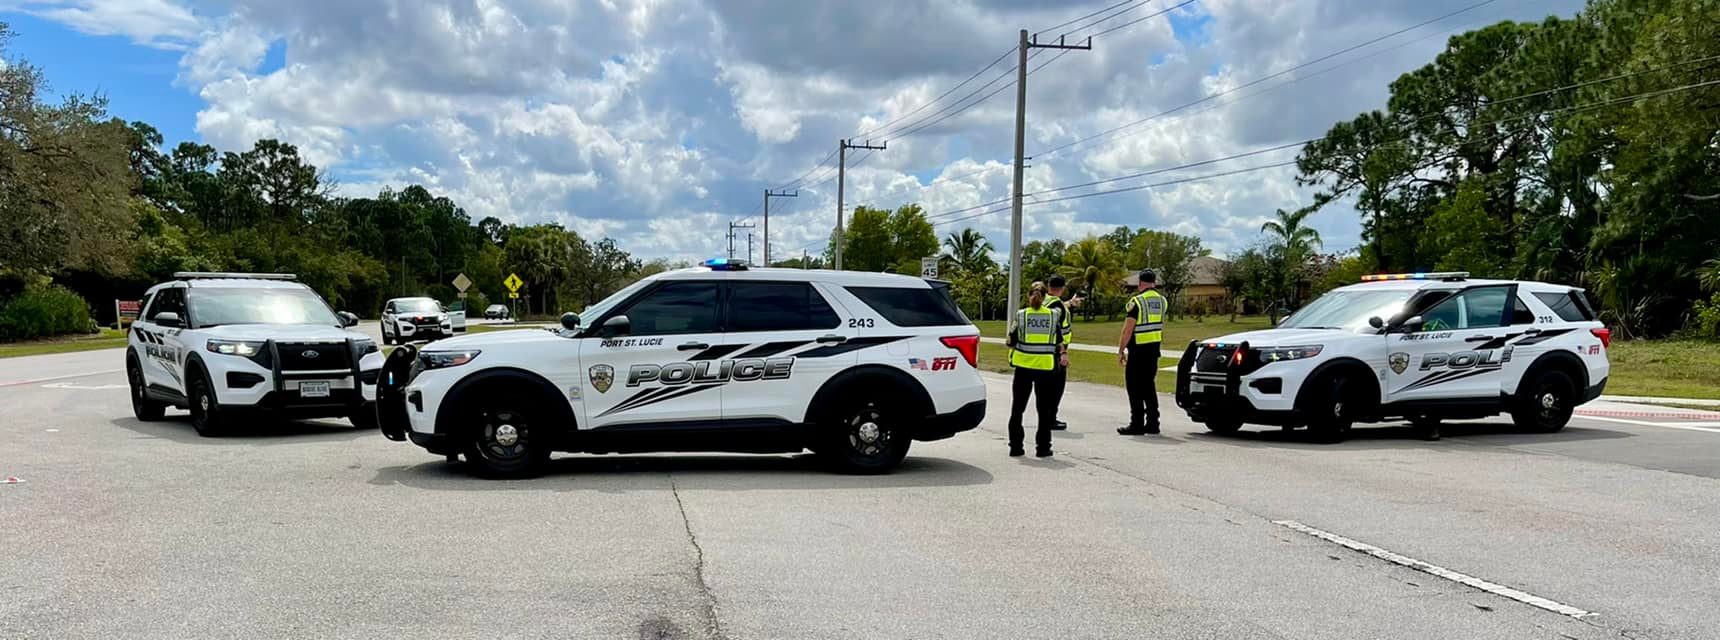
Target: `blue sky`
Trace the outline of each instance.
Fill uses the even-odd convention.
[[[762,191],[813,173],[771,221],[777,255],[820,250],[834,220],[834,187],[820,163],[843,137],[864,133],[914,110],[1009,50],[1017,29],[1050,26],[1110,5],[1109,1],[910,0],[888,3],[662,0],[651,3],[517,0],[297,0],[0,0],[0,15],[16,34],[7,53],[41,66],[57,92],[105,93],[115,116],[152,123],[171,144],[192,139],[234,151],[269,136],[295,143],[351,196],[418,182],[461,203],[476,218],[491,214],[511,222],[559,221],[589,236],[611,236],[639,255],[691,259],[723,252],[726,225],[756,212]],[[1062,57],[1030,78],[1028,153],[1047,150],[1218,92],[1317,56],[1473,4],[1473,0],[1338,0],[1286,3],[1279,0],[1206,0],[1097,38],[1094,50]],[[1318,135],[1335,122],[1383,105],[1390,79],[1431,59],[1450,33],[1499,20],[1568,15],[1581,5],[1571,0],[1510,0],[1490,4],[1346,58],[1350,66],[1231,103],[1232,97],[1030,162],[1027,192],[1223,156]],[[916,201],[935,214],[1000,199],[1007,193],[1015,92],[1013,88],[909,137],[877,131],[891,146],[848,171],[847,202],[889,206]],[[1304,206],[1312,193],[1294,185],[1291,169],[1276,170],[1028,208],[1025,239],[1078,238],[1122,223],[1196,234],[1221,255],[1258,242],[1260,224],[1274,209]],[[1354,210],[1334,205],[1313,219],[1331,252],[1355,246],[1359,227]],[[1193,176],[1289,158],[1293,152],[1116,183],[1121,186]],[[940,235],[971,224],[1004,248],[1008,216],[994,215],[939,227]],[[1137,5],[1086,33],[1152,14],[1170,2]],[[998,76],[1011,81],[1012,54],[950,99]],[[911,123],[944,107],[942,101],[904,121]]]

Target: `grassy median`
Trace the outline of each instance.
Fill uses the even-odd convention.
[[[0,343],[0,358],[66,353],[82,351],[125,347],[126,335],[122,331],[104,328],[96,334],[60,337],[38,340],[7,343]]]

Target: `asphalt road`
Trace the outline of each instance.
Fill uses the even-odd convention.
[[[0,485],[0,638],[549,638],[1659,638],[1714,638],[1720,623],[1720,432],[1580,418],[1561,434],[1516,434],[1501,420],[1461,425],[1444,442],[1421,442],[1397,426],[1364,430],[1342,445],[1319,445],[1276,430],[1223,438],[1206,434],[1167,405],[1164,436],[1119,438],[1122,404],[1115,389],[1073,384],[1063,406],[1074,432],[1059,435],[1055,459],[1007,459],[1002,435],[1008,389],[991,376],[993,409],[982,430],[915,447],[899,472],[882,478],[827,475],[804,456],[558,456],[544,479],[500,482],[471,479],[422,450],[332,421],[261,425],[245,436],[199,439],[178,411],[162,422],[140,423],[129,414],[119,350],[0,360],[0,477],[23,481]],[[1572,617],[1383,560],[1304,532],[1309,528],[1511,589],[1590,616]]]

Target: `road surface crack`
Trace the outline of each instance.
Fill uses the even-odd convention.
[[[691,526],[674,477],[670,474],[671,491],[676,503],[688,541],[695,554],[693,572],[704,601],[703,613],[707,637],[718,639],[725,638],[718,613],[719,606],[716,596],[705,575],[705,559],[703,550]]]

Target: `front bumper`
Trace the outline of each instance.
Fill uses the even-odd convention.
[[[452,337],[455,332],[450,323],[444,323],[439,325],[433,324],[417,325],[409,323],[396,323],[396,336],[400,339],[408,339],[432,337]]]
[[[1191,342],[1180,359],[1177,368],[1175,400],[1194,422],[1204,423],[1210,418],[1223,418],[1253,424],[1290,425],[1299,424],[1300,416],[1295,407],[1295,399],[1301,383],[1308,375],[1313,363],[1276,363],[1267,368],[1249,362],[1246,356],[1241,364],[1228,362],[1228,356],[1219,359],[1222,364],[1217,366],[1210,360],[1200,363],[1201,348],[1198,342]],[[1232,348],[1249,353],[1249,345],[1245,342]]]

